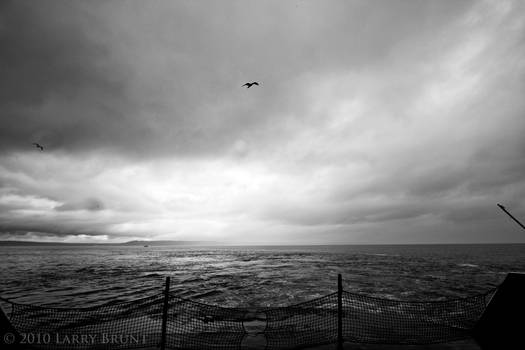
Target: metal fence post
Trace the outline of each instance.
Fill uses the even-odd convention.
[[[342,303],[342,296],[343,292],[342,283],[342,275],[338,273],[338,313],[337,311],[338,319],[338,325],[337,344],[337,348],[338,350],[342,350],[343,348],[343,342],[342,321],[343,316]]]
[[[166,340],[167,315],[168,311],[169,295],[170,281],[170,277],[166,277],[165,288],[165,292],[163,308],[161,339],[160,349],[165,350]]]

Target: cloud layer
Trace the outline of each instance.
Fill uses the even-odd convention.
[[[140,1],[96,3],[50,1],[40,4],[14,0],[0,6],[0,73],[0,119],[0,238],[64,239],[70,241],[145,239],[206,239],[242,243],[400,243],[433,242],[524,242],[523,234],[495,206],[502,201],[516,216],[525,218],[525,137],[525,103],[522,98],[525,87],[525,13],[521,2],[312,1],[282,2],[231,1],[212,3],[160,1],[146,4]],[[257,80],[262,86],[244,89],[242,83]],[[44,145],[44,152],[37,151],[32,142]]]

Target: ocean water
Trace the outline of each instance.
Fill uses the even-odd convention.
[[[322,296],[337,290],[337,274],[342,274],[344,290],[373,296],[401,300],[443,300],[470,296],[488,291],[500,284],[509,272],[525,272],[525,244],[508,245],[363,245],[319,246],[237,246],[233,247],[127,246],[0,246],[0,296],[22,303],[64,307],[82,307],[136,299],[162,292],[165,276],[171,276],[171,291],[182,297],[222,306],[237,307],[276,306],[289,305]]]

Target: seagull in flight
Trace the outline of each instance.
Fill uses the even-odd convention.
[[[248,83],[250,82],[246,83],[243,85],[241,86],[247,86],[245,87],[249,88],[254,85],[260,86],[259,85],[259,83],[257,82]]]
[[[31,144],[40,149],[40,151],[43,151],[44,149],[45,148],[41,145],[37,143],[33,143]]]

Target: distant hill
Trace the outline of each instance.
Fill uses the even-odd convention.
[[[130,241],[122,243],[76,243],[54,242],[23,241],[5,241],[0,241],[0,246],[45,246],[68,245],[70,246],[75,245],[100,245],[123,246],[164,246],[168,245],[189,246],[216,245],[220,244],[216,242],[202,241],[175,241],[169,240],[147,241],[138,240]]]
[[[131,246],[140,245],[158,246],[169,245],[217,245],[218,243],[217,242],[203,241],[186,241],[164,240],[149,241],[139,240],[132,240],[134,241],[129,241],[124,243],[118,244],[121,245]]]

